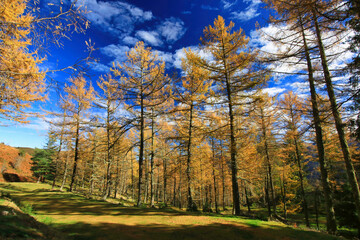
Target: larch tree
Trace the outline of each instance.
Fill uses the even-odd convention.
[[[313,45],[313,34],[309,33],[309,29],[311,28],[311,21],[307,13],[308,9],[303,3],[303,1],[286,2],[278,0],[265,0],[269,7],[276,11],[276,15],[271,18],[272,23],[278,26],[288,26],[288,31],[278,31],[275,36],[270,36],[271,40],[281,45],[286,45],[285,49],[280,50],[280,53],[274,54],[271,58],[276,61],[280,59],[281,62],[299,63],[298,59],[305,59],[305,64],[310,91],[313,122],[316,134],[316,140],[318,159],[320,165],[321,181],[324,194],[327,218],[327,231],[334,234],[337,230],[334,210],[332,194],[329,183],[328,171],[325,159],[325,152],[323,140],[323,133],[321,124],[315,80],[314,72]]]
[[[305,222],[307,227],[310,227],[308,205],[305,193],[304,178],[303,161],[303,157],[301,131],[303,116],[305,109],[303,105],[303,101],[297,95],[292,92],[287,92],[279,102],[279,106],[281,113],[281,117],[285,125],[284,128],[286,131],[284,138],[286,146],[284,150],[285,150],[287,157],[294,161],[297,167],[299,180],[300,184],[300,195],[301,193],[303,211],[305,215]]]
[[[188,57],[190,62],[197,66],[205,69],[211,72],[210,79],[212,79],[216,87],[214,91],[216,96],[224,99],[224,104],[228,105],[227,106],[230,144],[230,149],[231,159],[230,163],[231,169],[232,184],[234,211],[235,215],[240,215],[240,209],[239,188],[237,180],[238,175],[237,156],[237,151],[235,135],[236,129],[234,115],[234,108],[239,102],[239,96],[253,89],[265,80],[265,76],[254,76],[254,72],[251,71],[252,65],[256,58],[256,52],[250,51],[247,45],[248,40],[240,28],[238,31],[233,31],[234,24],[232,21],[227,27],[224,20],[220,15],[214,22],[214,26],[205,27],[203,34],[205,35],[201,38],[201,43],[200,48],[210,55],[210,59],[206,59],[195,53]]]
[[[72,191],[77,171],[77,166],[79,158],[79,149],[80,133],[83,128],[84,122],[84,117],[86,112],[91,106],[91,104],[94,99],[94,90],[91,86],[87,86],[86,80],[82,75],[77,77],[69,79],[70,85],[66,86],[64,90],[66,92],[69,103],[68,107],[69,107],[68,111],[67,111],[72,119],[71,124],[74,129],[75,134],[74,137],[75,144],[74,149],[74,162],[70,186],[69,190]]]
[[[0,11],[0,100],[0,117],[13,120],[20,122],[26,122],[28,115],[25,111],[33,102],[47,99],[44,94],[45,88],[45,74],[40,72],[37,65],[43,61],[38,56],[36,51],[32,52],[29,49],[32,43],[30,36],[30,27],[35,18],[27,10],[27,2],[22,0],[6,0],[1,2]]]
[[[114,79],[111,75],[104,76],[100,77],[98,84],[99,88],[102,90],[103,94],[94,104],[99,108],[105,110],[105,116],[103,120],[104,123],[103,126],[106,132],[105,142],[106,148],[106,160],[105,191],[103,195],[104,200],[110,195],[111,177],[111,167],[115,153],[114,146],[119,139],[119,135],[123,135],[120,132],[122,128],[118,124],[118,120],[119,120],[117,116],[119,107],[121,106],[121,93],[118,89],[118,81]]]
[[[71,3],[63,3],[61,0],[59,4],[51,3],[53,12],[53,15],[46,15],[39,10],[38,1],[24,0],[2,0],[0,8],[0,118],[7,120],[11,120],[22,123],[28,122],[27,117],[37,115],[29,110],[33,102],[44,101],[47,99],[45,78],[47,71],[41,71],[38,66],[46,59],[46,51],[42,51],[45,45],[55,44],[61,47],[61,39],[68,38],[72,32],[84,32],[89,23],[83,16],[84,11],[81,4],[78,4],[76,0]]]
[[[150,48],[145,48],[144,42],[138,42],[133,49],[130,50],[127,54],[127,59],[123,64],[117,63],[111,70],[114,75],[120,77],[119,87],[124,93],[124,100],[128,102],[128,110],[134,113],[138,128],[140,133],[139,146],[139,166],[138,175],[139,179],[138,184],[138,194],[137,205],[140,206],[142,202],[141,197],[141,190],[143,183],[142,181],[145,144],[145,122],[147,118],[149,109],[156,101],[155,97],[160,97],[156,94],[163,89],[167,80],[164,73],[165,69],[165,63],[159,59],[157,55],[152,52]]]
[[[317,47],[319,51],[321,62],[322,70],[331,107],[331,111],[333,115],[345,163],[348,178],[352,191],[354,201],[358,215],[358,220],[359,224],[358,229],[358,236],[360,236],[360,191],[357,177],[353,165],[344,127],[344,125],[337,102],[332,75],[329,69],[328,54],[325,52],[326,48],[324,41],[328,41],[328,39],[324,38],[324,34],[332,28],[331,34],[338,35],[335,30],[344,28],[340,21],[323,24],[323,22],[321,22],[322,14],[329,12],[340,2],[334,0],[332,1],[327,1],[311,2],[309,7],[311,11],[311,18],[314,28],[316,37]]]
[[[194,138],[193,134],[195,133],[194,128],[194,119],[197,115],[196,112],[198,108],[203,106],[208,96],[207,97],[211,83],[208,79],[209,77],[209,72],[203,69],[196,66],[190,64],[188,60],[185,57],[182,61],[182,68],[184,75],[182,79],[182,89],[175,92],[175,100],[180,103],[180,110],[185,117],[187,127],[183,126],[187,129],[185,140],[186,146],[186,167],[187,189],[187,211],[196,211],[197,207],[193,199],[192,166],[192,151]],[[191,53],[187,54],[191,56]]]
[[[275,167],[275,154],[274,147],[277,143],[274,143],[274,125],[277,120],[277,110],[274,106],[274,99],[264,94],[261,99],[257,102],[255,107],[256,111],[254,112],[257,125],[258,125],[260,139],[259,146],[259,151],[262,156],[264,160],[264,164],[265,168],[267,183],[267,190],[270,190],[270,195],[271,205],[268,201],[268,206],[273,206],[272,207],[272,211],[273,212],[269,211],[269,217],[273,217],[278,218],[276,206],[276,196],[274,171]],[[270,210],[270,207],[267,209]]]

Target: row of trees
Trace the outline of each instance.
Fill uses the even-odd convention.
[[[352,157],[356,152],[356,144],[349,144],[349,140],[341,114],[334,86],[334,77],[342,72],[337,69],[333,70],[328,66],[338,55],[332,51],[346,33],[347,19],[355,32],[352,49],[358,52],[358,5],[356,1],[343,2],[335,0],[278,1],[266,0],[267,4],[275,14],[270,21],[280,29],[270,40],[281,46],[279,51],[269,57],[248,47],[248,40],[241,30],[233,31],[234,24],[226,25],[224,19],[219,16],[212,26],[205,28],[200,47],[205,56],[189,49],[183,60],[181,78],[169,77],[165,74],[165,63],[140,41],[128,54],[126,62],[114,64],[110,73],[99,80],[99,93],[80,75],[70,78],[61,98],[60,113],[57,114],[50,134],[56,138],[57,147],[50,151],[55,165],[54,184],[61,181],[61,189],[68,183],[70,191],[87,187],[90,195],[99,190],[103,197],[120,194],[136,198],[138,207],[147,201],[153,207],[155,200],[180,206],[186,204],[188,211],[196,210],[199,205],[204,210],[209,210],[213,201],[217,212],[221,201],[223,208],[232,205],[235,216],[241,214],[240,204],[245,202],[250,212],[251,201],[267,207],[270,217],[282,219],[290,209],[296,211],[297,203],[301,203],[306,225],[310,226],[308,213],[311,208],[317,212],[317,201],[311,206],[308,202],[310,192],[317,192],[317,180],[321,180],[321,186],[327,218],[327,230],[334,234],[337,229],[334,207],[336,203],[333,194],[344,183],[349,183],[352,202],[360,218],[360,192]],[[1,94],[0,111],[2,117],[25,122],[26,116],[23,111],[33,101],[44,99],[44,73],[40,72],[37,65],[42,61],[37,50],[30,51],[31,43],[41,41],[35,31],[53,26],[60,31],[49,32],[56,43],[69,29],[82,30],[79,23],[88,24],[76,2],[70,5],[67,11],[48,18],[36,19],[24,0],[8,0],[1,6],[0,59]],[[269,77],[268,63],[295,65],[308,81],[310,97],[305,100],[291,93],[276,101],[260,91]],[[350,69],[355,75],[350,80],[356,86],[358,67],[356,58]],[[39,159],[49,159],[48,155],[39,153]],[[321,88],[326,89],[326,96],[321,97]],[[303,102],[310,104],[310,110],[303,106]],[[281,203],[283,207],[280,217],[278,207]],[[358,218],[355,226],[360,228]],[[319,166],[320,178],[316,173]],[[352,97],[359,97],[356,91]]]
[[[59,137],[59,151],[56,159],[63,186],[69,178],[71,191],[77,186],[88,187],[90,194],[94,194],[94,189],[99,189],[103,198],[120,193],[136,199],[138,207],[144,202],[154,206],[156,200],[181,207],[185,205],[189,211],[197,210],[199,205],[204,211],[210,210],[213,203],[217,213],[221,202],[224,208],[231,205],[236,216],[241,214],[240,204],[247,205],[249,212],[253,203],[268,207],[269,217],[285,220],[289,211],[300,211],[304,213],[306,226],[310,226],[309,214],[310,210],[318,213],[318,200],[309,202],[310,194],[318,195],[321,186],[327,219],[327,230],[332,233],[336,232],[334,205],[338,204],[332,195],[336,191],[342,191],[341,186],[347,182],[351,188],[352,202],[357,207],[358,189],[356,175],[350,153],[356,154],[356,143],[348,144],[350,139],[345,130],[333,88],[321,32],[319,11],[330,10],[317,2],[302,2],[290,6],[272,1],[271,5],[285,18],[293,17],[293,8],[304,12],[295,14],[296,20],[288,20],[292,25],[291,41],[297,41],[295,50],[280,54],[269,61],[291,61],[295,58],[304,59],[307,67],[300,70],[307,73],[310,89],[309,99],[304,99],[290,92],[277,100],[269,97],[261,91],[269,76],[257,52],[247,46],[248,40],[240,30],[233,31],[233,22],[227,27],[223,18],[219,16],[212,26],[205,28],[200,49],[207,53],[206,58],[188,48],[182,63],[182,76],[176,80],[165,75],[165,63],[141,42],[128,52],[126,62],[114,64],[109,74],[101,78],[98,83],[101,93],[95,93],[82,76],[70,79],[70,85],[66,87],[61,107],[62,111],[53,129]],[[322,97],[316,92],[319,87],[315,78],[323,79],[328,93]],[[92,101],[102,114],[96,116],[91,106]],[[283,35],[278,42],[283,41],[294,47],[294,42],[286,42]],[[323,69],[316,69],[311,66],[319,62]],[[354,226],[358,226],[358,219]]]

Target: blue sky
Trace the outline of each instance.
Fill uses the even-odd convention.
[[[97,49],[93,56],[99,61],[90,66],[91,70],[89,79],[95,87],[99,75],[107,73],[113,62],[124,60],[128,51],[134,46],[137,41],[144,41],[146,45],[152,47],[166,63],[168,71],[174,68],[179,68],[184,47],[196,47],[202,34],[204,27],[213,24],[214,19],[219,15],[223,16],[228,24],[231,19],[235,24],[235,30],[242,28],[247,36],[251,37],[250,44],[258,46],[270,52],[274,46],[262,39],[255,31],[256,22],[267,32],[273,32],[277,29],[272,29],[267,22],[269,14],[261,0],[239,0],[235,1],[225,0],[133,0],[125,1],[113,0],[109,1],[91,0],[80,0],[79,3],[84,5],[88,11],[86,18],[91,22],[90,27],[85,34],[73,34],[71,40],[63,39],[63,48],[51,47],[48,59],[42,66],[43,69],[55,69],[70,65],[86,55],[85,41],[91,39]],[[31,124],[14,126],[14,123],[6,122],[9,126],[0,127],[0,141],[12,146],[35,147],[41,147],[45,144],[47,124],[43,119],[32,119]],[[266,91],[272,95],[283,92],[287,89],[295,90],[301,93],[301,89],[306,88],[307,84],[298,80],[290,83],[278,82],[270,82]],[[56,110],[57,96],[56,92],[52,90],[48,103],[36,103],[33,108],[41,112],[41,109]],[[64,73],[51,74],[52,78],[61,84],[65,82],[69,76]],[[56,0],[43,0],[42,4],[57,2]]]

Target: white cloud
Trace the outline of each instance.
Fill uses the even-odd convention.
[[[285,89],[287,88],[274,87],[270,87],[272,88],[264,88],[262,91],[266,93],[270,96],[274,96],[287,90]]]
[[[171,17],[172,18],[165,19],[165,21],[158,26],[158,32],[159,32],[161,36],[165,38],[166,42],[171,43],[175,42],[181,38],[184,34],[186,32],[186,28],[184,26],[184,22],[181,20],[177,18]]]
[[[173,64],[174,60],[174,57],[172,53],[160,51],[158,50],[155,51],[155,52],[158,56],[158,57],[164,61],[168,64],[169,62],[169,64]]]
[[[222,5],[223,3],[223,7],[224,9],[228,9],[230,8],[237,3],[237,0],[233,1],[223,0],[221,0]]]
[[[33,129],[31,130],[42,131],[46,131],[48,130],[50,126],[49,121],[52,119],[48,119],[36,118],[31,120],[30,123],[21,125],[22,128]]]
[[[144,11],[141,9],[128,3],[117,1],[108,2],[95,0],[82,0],[78,3],[84,5],[88,12],[86,16],[91,22],[104,30],[114,34],[128,34],[132,32],[136,24],[151,20],[153,17],[152,12],[148,11]]]
[[[231,13],[232,18],[237,19],[243,21],[247,21],[256,17],[260,15],[260,14],[258,11],[259,5],[261,4],[261,0],[245,0],[244,2],[250,3],[248,7],[243,11],[237,12],[235,11]]]
[[[128,36],[127,36],[125,37],[124,37],[122,41],[126,44],[130,45],[134,45],[140,40],[134,37]]]
[[[189,48],[193,51],[199,54],[200,57],[204,59],[210,60],[212,59],[212,55],[208,52],[203,51],[205,50],[200,50],[198,46],[189,46],[187,47],[186,47],[176,50],[173,59],[174,57],[174,61],[173,64],[175,68],[181,69],[181,59],[186,57],[185,53],[185,49],[189,49]]]
[[[99,72],[109,72],[110,68],[110,67],[101,63],[97,62],[93,62],[88,65],[90,65],[92,70]]]
[[[130,49],[128,46],[118,45],[117,45],[112,44],[105,47],[100,50],[103,54],[107,55],[107,56],[115,58],[115,62],[123,62],[125,59],[126,61],[126,52],[130,51]]]
[[[153,46],[161,46],[163,43],[159,36],[158,32],[154,31],[148,31],[140,30],[136,32],[136,36],[139,38],[140,38],[149,44]]]

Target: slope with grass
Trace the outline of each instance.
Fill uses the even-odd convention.
[[[170,208],[163,209],[139,208],[106,202],[87,199],[81,196],[66,192],[52,191],[50,186],[45,184],[25,183],[2,183],[0,187],[0,191],[8,193],[14,201],[30,205],[39,220],[46,219],[47,224],[59,231],[67,234],[68,238],[77,240],[86,239],[165,239],[254,239],[305,239],[309,240],[330,239],[340,239],[320,232],[298,229],[275,222],[271,222],[228,216],[206,216],[199,214],[191,214]]]

